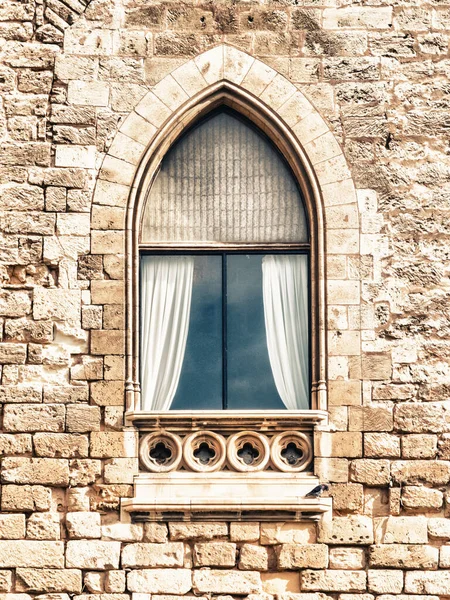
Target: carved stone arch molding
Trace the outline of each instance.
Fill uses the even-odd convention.
[[[312,346],[313,410],[302,416],[301,427],[298,414],[291,421],[287,413],[271,431],[272,448],[276,447],[282,432],[304,431],[305,439],[327,426],[327,356],[357,359],[361,354],[359,332],[327,329],[327,310],[336,306],[360,305],[360,282],[347,276],[349,261],[359,259],[359,221],[355,189],[343,152],[323,118],[300,90],[282,75],[259,60],[231,46],[221,45],[203,53],[176,69],[148,91],[121,125],[102,164],[93,199],[94,205],[126,206],[125,241],[126,271],[125,278],[126,300],[126,410],[132,424],[140,428],[144,436],[141,460],[144,470],[152,470],[148,453],[158,429],[175,431],[170,416],[137,415],[140,392],[139,388],[138,231],[146,195],[163,157],[185,128],[218,105],[225,104],[246,116],[265,132],[286,158],[302,189],[311,229],[313,331]],[[237,433],[225,417],[215,416],[209,423],[207,434],[233,437]],[[140,493],[136,484],[136,499],[124,502],[125,510],[145,513],[143,497],[148,493],[148,473],[140,482],[147,491]],[[333,382],[333,404],[339,404],[336,394],[355,393],[361,382]],[[184,433],[186,440],[200,425],[192,415],[181,424],[179,415],[176,431]],[[314,476],[288,472],[290,485],[301,480],[306,489],[319,480]],[[328,501],[315,499],[310,507],[309,513],[316,516],[330,506]],[[316,456],[330,456],[319,436],[315,441]],[[186,473],[151,473],[153,478],[187,474]],[[287,503],[297,519],[304,509]],[[269,425],[260,414],[259,433]],[[276,471],[277,460],[272,456],[269,468]],[[332,269],[334,278],[327,280],[326,273]],[[248,478],[248,473],[234,473],[235,478],[241,475]],[[254,423],[246,429],[259,429]],[[171,442],[174,449],[183,445]],[[274,485],[286,485],[287,479]],[[181,464],[186,466],[189,462],[184,458]]]

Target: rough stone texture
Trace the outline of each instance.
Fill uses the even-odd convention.
[[[239,596],[258,600],[366,600],[433,600],[450,595],[449,519],[450,433],[448,246],[450,206],[450,162],[448,146],[450,3],[446,0],[435,2],[249,2],[172,3],[123,0],[13,0],[0,3],[0,384],[1,422],[0,600],[70,600],[118,600],[181,599],[206,594],[226,600]],[[157,131],[183,101],[224,76],[270,106],[299,139],[320,184],[325,228],[327,383],[331,428],[317,435],[315,468],[317,477],[330,484],[334,515],[321,523],[251,522],[120,522],[120,499],[133,496],[132,481],[138,470],[135,433],[124,426],[125,342],[129,318],[125,305],[125,223],[130,187],[143,153]],[[307,115],[295,112],[293,98],[302,99]],[[219,61],[222,42],[227,44],[225,71]],[[152,89],[149,102],[136,105]],[[357,189],[355,201],[350,176]]]

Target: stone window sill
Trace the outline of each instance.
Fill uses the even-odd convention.
[[[171,411],[163,413],[143,412],[127,413],[127,424],[139,429],[139,442],[140,473],[134,480],[134,498],[122,500],[122,511],[129,513],[133,521],[172,520],[316,520],[331,509],[331,498],[305,498],[306,494],[320,482],[313,472],[313,439],[315,430],[327,429],[327,413],[323,411],[210,411],[206,412]]]

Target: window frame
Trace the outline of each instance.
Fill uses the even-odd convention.
[[[131,426],[144,419],[140,406],[139,349],[139,251],[169,251],[175,249],[189,250],[193,248],[210,250],[220,245],[213,243],[200,245],[187,243],[167,245],[156,242],[141,244],[139,239],[141,218],[148,196],[148,192],[159,170],[160,163],[171,147],[189,126],[217,107],[224,105],[243,115],[265,134],[287,161],[302,193],[309,227],[310,243],[310,296],[311,318],[310,324],[311,364],[311,413],[315,411],[318,421],[322,420],[327,414],[327,340],[325,290],[325,230],[323,198],[316,175],[306,152],[276,111],[232,82],[222,80],[208,87],[196,95],[187,103],[173,110],[170,117],[162,123],[140,162],[129,196],[126,223],[126,294],[127,308],[125,333],[126,351],[126,376],[125,389],[126,405],[125,422]],[[288,244],[281,247],[277,244],[272,244],[266,250],[288,249],[293,246]],[[223,249],[232,249],[234,244],[220,244]],[[252,249],[250,244],[239,246],[243,249]]]
[[[152,246],[144,245],[140,246],[139,261],[144,256],[197,256],[201,255],[222,256],[222,292],[226,286],[225,280],[226,276],[226,257],[230,255],[262,255],[275,254],[302,255],[307,257],[308,265],[308,321],[309,325],[308,340],[308,374],[309,406],[308,410],[312,409],[312,403],[311,390],[312,386],[311,325],[311,276],[310,243],[305,243],[295,244],[296,248],[292,248],[293,244],[276,244],[275,250],[271,244],[253,244],[250,250],[247,246],[244,250],[241,244],[234,245],[232,249],[201,247],[191,247],[187,250],[168,246],[166,251],[162,249],[157,250]],[[222,411],[235,412],[242,412],[228,408],[227,385],[227,369],[226,314],[226,296],[222,293],[222,363],[223,367],[222,376]],[[169,409],[170,412],[179,413],[186,412],[185,410]],[[139,366],[140,378],[144,365],[140,362]],[[141,287],[139,293],[139,306],[141,306]],[[139,341],[143,332],[139,326]],[[203,408],[193,412],[204,412]],[[296,412],[285,408],[288,413]],[[266,412],[279,412],[270,409]],[[243,413],[250,409],[242,409]]]

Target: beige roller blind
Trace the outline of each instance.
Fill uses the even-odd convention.
[[[270,141],[252,127],[228,112],[220,112],[202,122],[183,137],[174,145],[162,161],[161,168],[148,195],[141,226],[141,242],[207,242],[252,243],[308,242],[306,218],[303,203],[298,187],[287,165]]]

